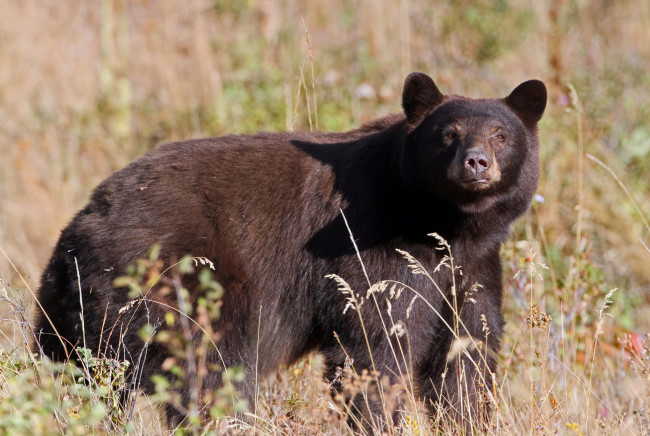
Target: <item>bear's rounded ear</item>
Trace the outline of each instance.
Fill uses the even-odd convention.
[[[402,104],[409,126],[414,127],[420,122],[428,112],[443,101],[444,96],[438,89],[434,82],[428,75],[418,72],[413,72],[406,77],[402,97]]]
[[[545,109],[547,101],[547,91],[543,82],[538,80],[530,80],[522,83],[513,90],[509,96],[504,99],[505,103],[516,112],[525,124],[530,125],[534,125],[541,119]]]

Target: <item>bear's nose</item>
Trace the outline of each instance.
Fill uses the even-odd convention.
[[[489,168],[491,164],[491,160],[489,156],[485,151],[478,149],[473,149],[467,151],[465,155],[464,162],[465,170],[469,172],[476,177],[481,175],[485,170]]]

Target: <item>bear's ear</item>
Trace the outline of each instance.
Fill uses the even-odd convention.
[[[529,80],[521,84],[514,89],[509,96],[504,99],[505,103],[512,109],[513,109],[526,125],[532,126],[540,120],[545,110],[547,99],[547,93],[546,88],[543,82],[538,80]]]
[[[432,79],[424,73],[415,72],[408,75],[405,81],[402,98],[402,104],[409,126],[414,127],[421,121],[428,112],[443,101],[444,95],[440,92]]]

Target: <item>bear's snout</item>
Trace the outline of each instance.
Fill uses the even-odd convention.
[[[488,188],[500,180],[501,175],[498,163],[493,155],[490,151],[476,145],[471,148],[458,150],[453,163],[449,166],[447,174],[449,179],[459,185],[464,189],[472,191],[480,191]]]
[[[491,165],[491,159],[488,153],[480,149],[471,149],[466,152],[463,160],[464,164],[464,169],[467,175],[476,180],[480,180],[485,172]]]

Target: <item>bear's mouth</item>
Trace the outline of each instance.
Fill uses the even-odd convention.
[[[492,180],[488,178],[480,178],[482,179],[477,179],[465,180],[461,181],[461,186],[465,189],[473,191],[477,191],[482,190],[488,188],[491,184]]]

